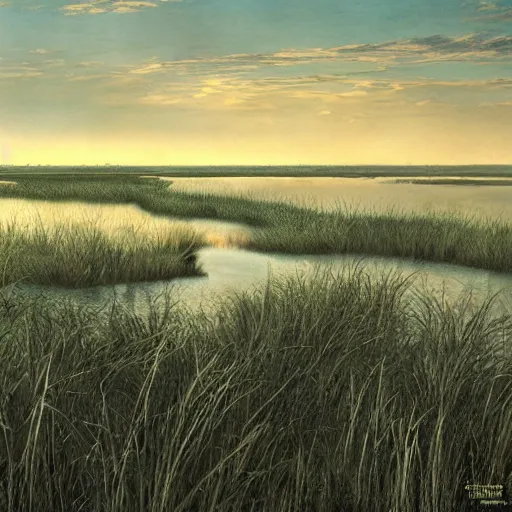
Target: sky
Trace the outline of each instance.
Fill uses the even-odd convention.
[[[0,164],[27,165],[292,165],[311,164],[360,165],[512,164],[512,0],[46,0],[0,0]]]

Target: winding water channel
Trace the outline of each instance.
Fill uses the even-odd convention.
[[[473,289],[475,301],[502,290],[501,298],[497,303],[500,312],[510,313],[512,309],[512,275],[444,264],[427,263],[394,258],[385,258],[356,255],[326,256],[267,254],[243,250],[243,240],[250,235],[250,228],[239,224],[195,219],[186,220],[154,216],[133,205],[103,205],[71,202],[58,204],[44,201],[32,201],[16,199],[2,199],[0,203],[0,223],[14,219],[28,226],[33,225],[35,214],[38,222],[48,225],[68,220],[94,220],[95,224],[110,232],[134,226],[147,231],[148,235],[155,229],[173,226],[189,227],[204,233],[210,246],[198,251],[198,262],[206,273],[205,277],[176,279],[171,282],[166,281],[75,289],[23,285],[22,289],[31,294],[44,292],[62,298],[68,298],[79,304],[95,306],[108,302],[115,296],[119,302],[132,305],[141,313],[147,311],[148,297],[155,298],[171,285],[174,297],[192,308],[201,307],[207,309],[216,306],[229,291],[244,291],[263,284],[269,276],[287,276],[296,275],[303,277],[323,267],[331,267],[334,271],[346,269],[348,264],[363,261],[366,270],[374,274],[398,270],[404,277],[416,274],[414,282],[439,297],[443,294],[450,299],[455,299],[463,290]]]
[[[448,299],[454,299],[462,292],[472,289],[476,303],[491,293],[502,291],[502,295],[497,304],[500,313],[512,311],[512,274],[504,274],[443,264],[422,263],[393,258],[362,257],[358,255],[330,256],[292,256],[276,254],[262,254],[241,249],[208,247],[200,250],[197,258],[208,276],[195,278],[180,278],[171,282],[165,281],[107,286],[101,286],[84,289],[73,289],[24,286],[25,290],[31,293],[46,292],[58,297],[71,299],[82,305],[98,306],[109,301],[115,296],[118,301],[127,305],[134,305],[137,311],[143,313],[147,311],[148,297],[156,297],[170,286],[175,297],[192,309],[200,307],[204,309],[214,308],[229,291],[244,291],[265,283],[270,271],[272,276],[293,276],[304,277],[322,268],[328,267],[335,271],[347,268],[347,264],[364,263],[365,270],[377,275],[381,272],[400,271],[404,277],[415,273],[414,283],[419,287],[424,287],[439,297],[444,293]]]

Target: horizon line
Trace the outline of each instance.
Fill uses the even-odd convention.
[[[261,168],[268,167],[276,168],[283,167],[368,167],[378,168],[387,167],[402,167],[406,168],[423,167],[429,167],[433,168],[440,167],[511,167],[512,163],[466,164],[313,164],[315,163],[307,164],[217,164],[213,165],[205,164],[171,164],[167,165],[157,164],[57,164],[27,164],[23,165],[17,164],[0,164],[0,168],[26,168],[30,167],[63,168],[76,167],[85,168],[117,168],[121,167],[126,168],[174,168],[253,168],[257,167]]]

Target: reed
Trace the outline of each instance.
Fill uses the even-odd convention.
[[[49,226],[37,222],[26,227],[12,220],[0,226],[0,285],[21,281],[32,284],[77,287],[173,279],[179,277],[204,275],[196,262],[196,252],[205,242],[194,230],[174,227],[154,233],[150,236],[140,231],[128,229],[113,235],[108,234],[94,223],[62,223]]]
[[[0,508],[11,511],[208,511],[387,512],[394,509],[403,512],[467,511],[463,490],[467,480],[479,483],[503,483],[512,471],[512,362],[510,318],[492,315],[492,299],[475,308],[464,297],[451,304],[411,290],[411,283],[392,273],[372,280],[362,267],[352,266],[337,274],[327,271],[308,278],[272,279],[264,289],[230,296],[213,316],[192,314],[172,303],[173,290],[153,304],[146,316],[114,304],[101,311],[43,297],[27,297],[14,290],[0,307],[0,360],[0,404]]]

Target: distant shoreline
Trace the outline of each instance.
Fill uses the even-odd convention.
[[[488,179],[484,177],[480,179],[465,179],[446,177],[448,178],[430,179],[429,178],[423,179],[398,179],[390,183],[397,184],[429,185],[443,185],[466,186],[497,186],[501,187],[506,186],[512,186],[512,178],[506,179]]]
[[[503,165],[423,166],[355,166],[327,165],[273,166],[116,166],[5,166],[0,166],[0,176],[26,175],[77,174],[136,174],[176,177],[311,177],[365,177],[369,178],[378,177],[437,177],[441,178],[456,177],[470,177],[499,178],[508,177],[512,178],[512,165]]]

